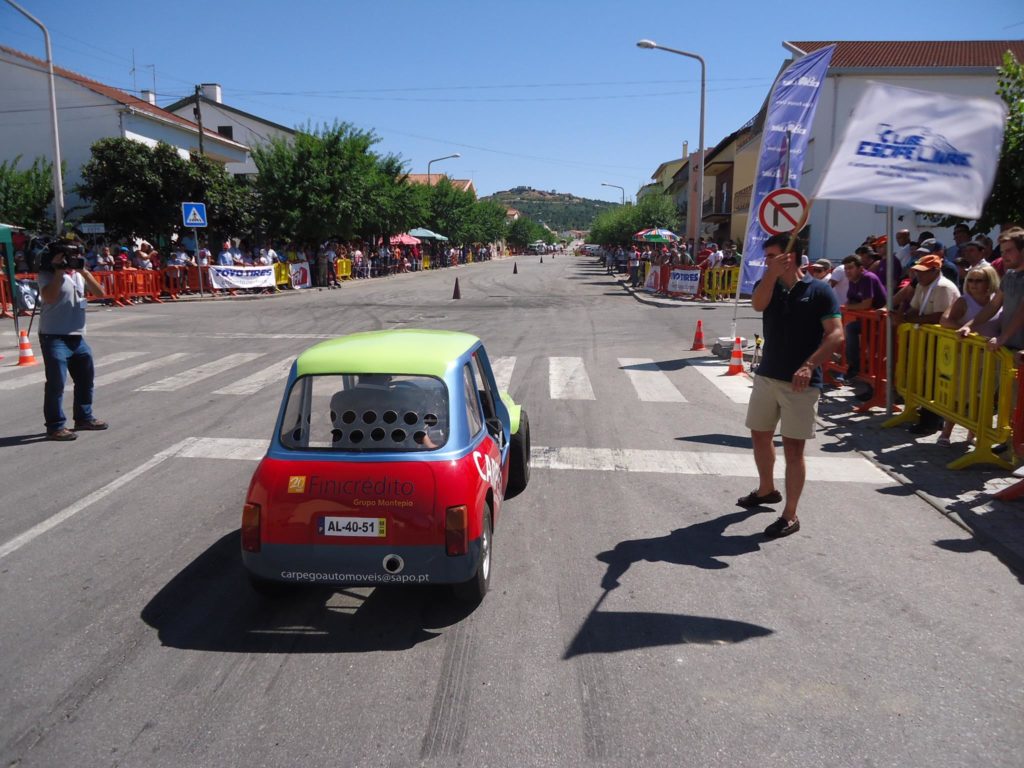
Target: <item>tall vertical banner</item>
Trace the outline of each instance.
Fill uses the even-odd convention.
[[[767,194],[780,187],[798,187],[818,100],[835,47],[828,46],[797,60],[783,71],[775,81],[767,108],[762,135],[762,142],[750,211],[756,212]],[[750,293],[762,274],[765,266],[763,244],[770,235],[760,226],[757,215],[750,215],[744,244],[740,292]]]
[[[815,197],[911,208],[923,212],[940,213],[972,220],[979,218],[994,181],[1003,140],[1007,109],[1001,101],[909,89],[872,81],[858,101],[844,135],[822,177]]]

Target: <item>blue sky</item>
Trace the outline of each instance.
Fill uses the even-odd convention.
[[[974,0],[965,16],[963,0],[840,3],[833,0],[789,6],[744,0],[705,4],[661,1],[613,2],[606,0],[340,0],[324,1],[214,0],[130,4],[122,1],[18,0],[50,28],[56,64],[126,90],[152,88],[155,69],[158,104],[165,105],[189,93],[197,82],[221,83],[225,103],[289,126],[346,120],[380,135],[380,151],[401,154],[412,172],[425,173],[428,160],[459,151],[463,157],[433,165],[457,178],[473,178],[481,195],[519,185],[617,201],[621,193],[600,183],[620,184],[631,197],[661,162],[679,156],[685,139],[695,151],[698,138],[699,66],[695,61],[634,46],[642,38],[703,55],[708,67],[706,143],[711,146],[756,113],[785,57],[782,40],[1017,39],[1024,37],[1024,6],[1017,0]],[[5,3],[0,1],[0,43],[42,57],[42,33]]]

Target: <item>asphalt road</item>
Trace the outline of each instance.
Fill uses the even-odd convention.
[[[1008,766],[1024,765],[1024,605],[1020,579],[937,512],[856,454],[843,453],[825,436],[809,447],[811,477],[801,507],[802,532],[777,542],[760,535],[773,516],[733,506],[755,483],[741,382],[726,383],[704,356],[689,351],[696,319],[703,319],[707,338],[728,334],[731,308],[699,307],[669,311],[636,303],[592,259],[563,256],[495,262],[256,300],[181,303],[92,311],[88,336],[99,364],[96,413],[113,427],[63,445],[42,440],[42,371],[0,367],[0,751],[3,766],[581,766]],[[241,569],[237,531],[254,449],[268,439],[283,386],[279,366],[316,340],[354,331],[396,327],[456,328],[478,334],[510,375],[509,391],[529,410],[536,462],[528,491],[508,503],[496,536],[492,591],[475,611],[458,606],[442,588],[311,589],[283,603],[260,602],[249,590]],[[577,359],[571,379],[555,381],[555,358]],[[751,336],[761,322],[746,307],[738,330]],[[0,340],[6,352],[17,348],[8,323]],[[462,299],[450,299],[458,276]]]

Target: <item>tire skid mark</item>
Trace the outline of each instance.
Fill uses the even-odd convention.
[[[594,652],[590,641],[584,637],[577,646],[579,653],[568,661],[574,667],[581,715],[583,750],[588,760],[603,761],[620,756],[623,739],[616,724],[616,716],[612,709],[616,694],[621,688],[612,678],[602,654]],[[583,589],[582,578],[578,572],[571,572],[563,583],[567,585],[559,589],[559,606],[560,612],[567,625],[566,637],[574,637],[579,631],[578,607],[590,602],[589,591]],[[568,563],[576,562],[569,558]]]
[[[472,617],[466,617],[451,631],[447,633],[445,653],[428,724],[421,748],[421,758],[444,757],[459,757],[462,753],[468,728],[469,683],[476,656],[475,632]]]

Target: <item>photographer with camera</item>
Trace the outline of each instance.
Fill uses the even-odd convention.
[[[74,418],[76,431],[107,429],[107,423],[93,417],[92,410],[94,379],[94,365],[91,351],[84,337],[86,326],[86,291],[95,296],[103,296],[102,286],[86,269],[82,246],[58,242],[49,245],[41,263],[38,281],[42,303],[39,330],[40,346],[45,368],[44,416],[48,439],[67,442],[77,438],[77,434],[65,427],[66,420],[62,405],[65,382],[69,372],[74,383]]]

